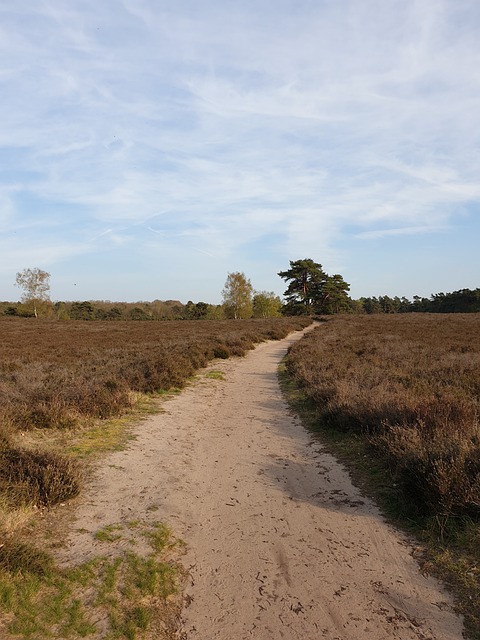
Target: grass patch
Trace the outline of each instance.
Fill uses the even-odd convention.
[[[152,548],[158,553],[162,552],[171,544],[172,536],[171,531],[168,526],[160,522],[154,524],[151,528],[145,531],[143,535],[149,542]]]
[[[146,524],[138,522],[134,528],[150,543],[148,552],[143,556],[117,546],[112,557],[101,556],[81,565],[64,569],[57,567],[50,556],[25,543],[0,546],[0,611],[4,620],[2,639],[38,640],[98,637],[98,620],[104,620],[106,626],[104,638],[123,640],[140,640],[155,625],[155,638],[169,638],[159,622],[159,614],[167,621],[166,628],[173,629],[179,606],[171,601],[182,575],[179,567],[166,556],[166,550],[172,556],[172,550],[182,548],[163,523]],[[123,525],[113,524],[102,529],[101,540],[114,544],[121,539],[114,533],[124,529]]]
[[[131,437],[130,433],[131,429],[131,419],[126,418],[109,420],[104,423],[96,425],[83,431],[76,439],[76,443],[69,447],[69,452],[80,458],[86,458],[101,455],[110,452],[124,450],[126,444]]]
[[[113,542],[122,539],[123,535],[118,532],[123,531],[123,525],[112,524],[104,527],[96,532],[95,531],[94,537],[97,541],[104,542]]]
[[[156,397],[163,399],[169,399],[173,397],[177,396],[182,392],[182,388],[173,387],[172,388],[156,390],[153,396]]]
[[[142,394],[137,394],[134,406],[121,417],[107,419],[95,422],[92,426],[81,429],[75,437],[75,442],[68,447],[67,451],[79,459],[89,458],[111,452],[124,450],[129,442],[134,439],[132,432],[132,426],[146,416],[158,413],[159,408],[153,397]]]
[[[225,375],[222,371],[216,370],[207,371],[204,375],[205,378],[219,380],[225,380]]]
[[[84,637],[93,633],[95,629],[80,601],[74,595],[77,591],[76,579],[71,579],[56,568],[53,559],[49,556],[24,543],[11,543],[6,552],[2,546],[3,557],[0,561],[0,609],[8,621],[5,626],[4,638],[16,637],[39,640],[51,637],[61,638]]]

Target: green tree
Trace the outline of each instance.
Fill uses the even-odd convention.
[[[247,279],[244,273],[236,272],[228,274],[227,279],[222,294],[224,308],[227,317],[236,319],[243,318],[248,318],[252,317],[253,311],[253,288],[249,279]]]
[[[38,318],[38,311],[42,304],[50,301],[50,273],[38,268],[28,269],[16,273],[16,285],[24,290],[22,298],[24,302],[32,304],[35,317]]]
[[[363,301],[363,306],[365,313],[370,314],[382,313],[383,311],[382,307],[377,297],[365,297],[360,299]]]
[[[280,297],[273,292],[261,291],[255,291],[253,298],[253,315],[257,318],[264,318],[277,317],[281,315],[280,311],[282,304]]]
[[[57,319],[62,320],[66,320],[70,319],[69,313],[66,305],[65,302],[59,301],[54,304],[54,308],[57,316]]]
[[[302,260],[290,261],[290,269],[277,273],[280,277],[289,283],[287,289],[284,294],[286,301],[285,313],[296,315],[309,315],[315,312],[317,307],[322,299],[323,293],[323,289],[328,277],[324,271],[321,264],[315,262],[311,259],[304,259]]]
[[[207,312],[205,319],[212,320],[225,320],[225,310],[223,305],[215,305],[209,304]]]
[[[202,301],[195,303],[188,301],[184,308],[184,317],[188,319],[198,320],[201,319],[206,319],[208,316],[210,305]]]
[[[123,316],[122,311],[118,306],[113,306],[105,312],[105,319],[110,320],[121,320]]]
[[[85,301],[81,302],[76,301],[71,304],[70,312],[69,315],[72,320],[96,320],[96,309],[94,305],[89,301]]]
[[[338,274],[330,276],[324,271],[321,264],[315,262],[311,259],[290,261],[290,269],[277,274],[289,284],[284,294],[286,302],[283,313],[295,315],[309,315],[313,313],[321,313],[325,314],[345,312],[351,310],[349,294],[350,285]]]
[[[129,310],[128,317],[132,320],[138,320],[143,321],[152,319],[152,316],[143,308],[139,306],[135,306]]]
[[[316,310],[318,313],[333,314],[351,311],[350,299],[347,292],[350,290],[350,285],[346,283],[342,276],[338,274],[331,276],[327,276],[326,282],[324,283],[321,300],[317,306]]]

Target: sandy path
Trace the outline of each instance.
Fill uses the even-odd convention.
[[[296,639],[367,640],[459,640],[462,636],[462,622],[452,614],[448,598],[435,581],[420,574],[407,542],[383,522],[376,508],[353,487],[346,473],[290,415],[278,388],[276,368],[288,345],[302,334],[295,334],[283,341],[262,344],[245,358],[216,362],[209,368],[224,371],[225,380],[210,379],[200,372],[197,382],[164,405],[166,412],[149,418],[139,427],[137,439],[123,452],[112,454],[77,511],[76,529],[69,541],[69,559],[81,560],[99,550],[90,533],[105,525],[135,519],[167,521],[189,547],[183,561],[189,572],[180,638],[191,640]]]

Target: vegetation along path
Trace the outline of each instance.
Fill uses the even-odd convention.
[[[278,387],[277,368],[289,345],[302,335],[300,331],[279,342],[263,343],[244,358],[217,362],[199,374],[195,383],[164,405],[165,411],[144,421],[126,451],[114,453],[97,475],[78,510],[76,529],[69,538],[68,555],[76,563],[97,552],[102,542],[92,533],[115,523],[164,520],[187,545],[182,561],[187,574],[178,638],[189,640],[298,639],[356,640],[361,639],[456,640],[462,637],[462,621],[453,614],[448,596],[434,580],[419,573],[410,543],[383,521],[377,509],[352,485],[347,474],[289,412]]]

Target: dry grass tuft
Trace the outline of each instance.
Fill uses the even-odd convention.
[[[25,542],[20,542],[9,540],[0,547],[0,571],[6,572],[11,574],[28,573],[40,576],[47,576],[53,571],[54,563],[50,555]]]
[[[12,504],[31,504],[40,507],[49,507],[76,496],[80,490],[80,474],[78,466],[73,459],[55,453],[43,451],[32,451],[21,449],[6,449],[0,452],[0,488]]]

